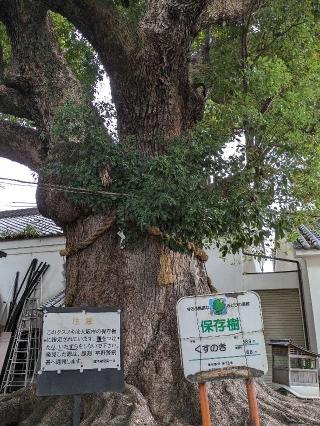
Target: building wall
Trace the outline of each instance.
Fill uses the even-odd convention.
[[[298,275],[297,271],[283,271],[281,272],[259,273],[251,273],[243,275],[243,288],[245,291],[256,290],[263,290],[294,289],[299,289],[299,284]]]
[[[305,313],[307,324],[307,332],[309,339],[309,349],[314,352],[320,353],[320,348],[317,342],[317,333],[318,323],[315,322],[314,310],[313,308],[312,295],[310,286],[309,281],[307,265],[305,259],[301,258],[296,260],[300,261],[299,262],[301,273],[303,289],[303,293],[305,304]]]
[[[261,301],[264,325],[264,334],[265,338],[268,363],[268,371],[264,379],[270,385],[272,381],[272,347],[267,343],[271,340],[291,339],[296,344],[305,348],[305,343],[303,323],[300,307],[300,299],[298,289],[287,288],[289,289],[280,289],[262,290],[258,291]]]
[[[264,290],[297,289],[300,295],[298,268],[296,263],[281,261],[276,262],[276,272],[259,273],[259,265],[251,259],[243,262],[243,256],[239,255],[233,256],[229,255],[224,259],[221,258],[218,251],[214,250],[210,250],[207,265],[207,272],[218,292],[248,291],[250,290],[257,291]],[[290,260],[298,260],[301,272],[303,293],[305,304],[305,312],[307,331],[309,339],[309,349],[320,354],[320,252],[317,250],[302,250],[297,252],[295,258],[291,247],[282,245],[282,251],[277,253],[277,256]]]
[[[283,239],[280,243],[280,247],[277,249],[276,253],[276,257],[278,258],[290,260],[296,260],[295,257],[295,252],[292,244],[287,241]],[[275,271],[283,271],[296,270],[297,268],[296,264],[295,263],[287,262],[280,260],[276,260],[275,265]]]
[[[242,266],[241,259],[240,255],[228,255],[225,259],[220,257],[221,255],[218,250],[206,250],[209,257],[206,266],[207,272],[214,286],[218,292],[229,292],[237,290],[241,290],[242,286]]]
[[[313,351],[320,353],[320,326],[319,328],[320,320],[320,254],[318,250],[306,250],[302,251],[297,251],[296,256],[301,258],[301,264],[305,263],[305,267],[303,269],[304,282],[308,281],[308,285],[305,291],[306,297],[308,299],[306,305],[306,311],[307,315],[310,319],[309,334],[311,337],[310,344]]]
[[[271,272],[261,273],[260,265],[255,259],[246,257],[240,254],[234,255],[227,255],[224,259],[216,249],[207,251],[209,258],[206,264],[207,272],[218,292],[222,293],[227,292],[272,289],[280,289],[299,288],[299,284],[296,264],[293,264],[295,270],[292,270],[292,264],[285,262],[288,266],[288,271],[284,267],[278,272]]]
[[[258,263],[249,258],[243,263],[243,256],[227,256],[224,260],[220,258],[217,252],[211,251],[207,266],[207,271],[216,288],[220,292],[255,291],[260,295],[263,315],[264,327],[269,370],[264,380],[271,385],[272,377],[272,365],[271,346],[267,343],[272,339],[292,339],[296,344],[306,347],[302,307],[300,301],[300,284],[297,264],[289,262],[277,262],[277,272],[268,272],[262,273]],[[309,283],[304,266],[299,261],[302,273],[305,301],[307,308],[307,319],[311,350],[316,348],[316,340],[314,330],[313,312],[311,306],[309,291]],[[292,260],[293,256],[286,257]]]
[[[261,272],[259,264],[255,259],[244,257],[241,253],[234,255],[228,255],[224,258],[222,258],[221,253],[216,249],[211,249],[206,251],[209,257],[206,266],[207,272],[211,280],[217,291],[222,293],[226,292],[241,291],[245,290],[244,286],[243,273],[256,272]]]
[[[51,298],[64,288],[64,279],[63,272],[64,258],[60,256],[59,251],[65,247],[65,237],[47,237],[46,238],[5,241],[0,241],[0,250],[7,252],[7,257],[0,259],[0,325],[4,325],[6,318],[8,305],[11,300],[16,272],[20,271],[19,284],[21,283],[27,271],[32,259],[36,258],[38,261],[47,262],[50,266],[43,279],[41,287],[41,304]]]
[[[315,278],[320,271],[320,254],[318,250],[295,250],[292,244],[287,242],[286,240],[282,240],[279,249],[277,249],[276,257],[282,258],[290,260],[298,261],[301,274],[303,295],[305,307],[306,331],[309,342],[309,349],[318,353],[320,353],[318,323],[317,317],[319,319],[317,310],[318,310],[316,299],[320,302],[319,296],[317,293],[316,284],[310,283],[309,276],[310,274],[311,281],[317,282]],[[290,262],[278,261],[277,259],[275,266],[275,271],[292,270],[297,269],[297,264]],[[314,266],[312,266],[313,261],[307,263],[307,258],[315,258],[319,259],[315,262],[319,264],[318,271],[314,273]]]

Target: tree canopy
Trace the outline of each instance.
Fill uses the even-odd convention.
[[[117,198],[76,195],[71,196],[72,201],[98,212],[117,208],[118,222],[127,237],[126,242],[133,242],[150,227],[158,227],[169,247],[182,251],[189,242],[210,244],[215,243],[223,252],[236,251],[242,247],[258,245],[274,231],[280,236],[294,228],[299,221],[315,219],[319,203],[319,99],[319,4],[311,0],[287,2],[280,0],[272,4],[268,2],[253,3],[240,20],[221,20],[200,30],[194,40],[190,54],[191,77],[194,85],[205,98],[204,116],[193,127],[170,139],[157,137],[160,148],[156,156],[141,156],[136,136],[121,138],[108,135],[101,123],[101,117],[110,116],[112,107],[106,104],[97,105],[98,113],[86,106],[93,98],[95,84],[102,76],[102,67],[98,54],[76,27],[58,13],[50,13],[50,19],[61,50],[73,72],[83,87],[83,92],[76,99],[72,96],[56,110],[51,124],[52,138],[59,141],[59,153],[49,147],[49,157],[39,170],[47,177],[65,184],[87,188],[93,191],[103,189],[101,178],[103,171],[112,177],[108,182],[108,191],[126,194]],[[145,16],[144,1],[116,1],[115,6],[129,30],[135,35]],[[9,65],[12,57],[10,43],[3,25],[1,31],[4,63]],[[70,147],[69,140],[80,142]]]
[[[117,206],[119,223],[130,241],[150,227],[159,227],[171,248],[183,249],[189,240],[196,243],[217,244],[224,252],[259,244],[275,230],[279,238],[295,227],[300,220],[316,220],[319,203],[319,132],[320,70],[318,33],[319,29],[318,12],[314,2],[280,1],[253,10],[240,22],[218,23],[199,33],[193,44],[191,56],[192,77],[195,85],[207,92],[204,117],[193,129],[168,142],[162,140],[162,154],[147,159],[140,156],[134,138],[119,143],[109,138],[95,123],[92,113],[72,104],[65,105],[58,115],[56,129],[58,139],[83,138],[81,150],[75,146],[75,164],[70,163],[68,150],[65,167],[60,160],[48,167],[52,172],[68,175],[74,184],[93,189],[100,189],[99,171],[108,168],[113,179],[109,190],[128,194],[116,200],[91,198],[88,203],[96,210]],[[80,73],[88,63],[89,45],[64,23],[57,31],[62,47],[66,49],[71,66],[79,67],[80,59],[88,62],[80,65]],[[143,8],[139,2],[127,9],[120,5],[133,21]],[[82,203],[89,201],[79,196],[73,198]],[[74,125],[80,115],[82,127]],[[66,122],[73,123],[71,127],[66,126]],[[66,27],[69,32],[66,42]]]

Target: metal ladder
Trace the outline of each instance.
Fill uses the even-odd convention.
[[[36,369],[41,346],[42,322],[42,313],[39,309],[39,298],[35,296],[36,292],[32,292],[34,293],[25,301],[21,315],[13,338],[8,360],[3,378],[1,392],[5,394],[15,391],[26,386],[33,381]]]

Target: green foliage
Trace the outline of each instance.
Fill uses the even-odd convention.
[[[143,14],[145,10],[145,0],[113,0],[114,3],[117,7],[122,16],[127,22],[128,24],[132,25],[136,25],[139,19]]]
[[[8,65],[10,63],[12,56],[11,46],[8,37],[6,28],[4,24],[0,22],[0,40],[2,51],[2,58],[4,65]]]
[[[191,236],[193,241],[200,243],[205,230],[209,230],[209,218],[203,208],[207,204],[206,199],[208,195],[208,174],[213,164],[210,154],[215,147],[210,145],[193,143],[188,139],[179,139],[167,145],[163,142],[166,153],[154,158],[144,159],[138,151],[136,141],[128,140],[120,144],[107,137],[103,128],[97,124],[98,117],[91,111],[81,105],[70,102],[63,107],[56,119],[54,130],[57,140],[69,140],[76,137],[78,144],[60,144],[58,155],[59,161],[52,160],[43,172],[52,176],[67,176],[72,185],[93,190],[101,190],[99,172],[106,168],[110,170],[113,182],[109,190],[113,192],[126,192],[128,196],[117,198],[89,196],[80,194],[72,195],[72,199],[78,203],[88,205],[95,211],[105,211],[116,206],[118,210],[118,222],[127,237],[127,242],[133,241],[150,226],[159,226],[167,235],[170,244],[180,248],[188,242]],[[216,201],[212,196],[210,208],[214,208]],[[190,191],[195,194],[193,198],[189,197]]]
[[[315,219],[320,203],[320,151],[319,136],[320,74],[319,9],[315,1],[280,0],[262,4],[259,10],[241,24],[217,25],[210,29],[210,61],[193,70],[193,76],[197,83],[204,83],[211,88],[203,119],[192,132],[169,142],[159,141],[163,153],[153,158],[142,157],[135,139],[117,142],[107,137],[98,117],[81,103],[67,102],[56,117],[54,129],[58,141],[78,140],[77,144],[61,143],[44,172],[74,186],[101,191],[100,171],[107,169],[112,177],[112,184],[107,191],[126,193],[124,197],[91,196],[80,194],[70,195],[75,202],[91,207],[95,211],[107,211],[117,207],[118,222],[126,237],[126,242],[135,241],[150,226],[159,226],[171,248],[182,250],[188,242],[212,244],[214,241],[223,253],[254,245],[258,246],[274,233],[280,238],[295,227],[300,221]],[[141,13],[141,3],[117,1],[118,8],[133,23]],[[193,46],[195,55],[200,53],[206,37],[201,33]],[[70,42],[68,29],[66,39]]]
[[[201,127],[208,136],[220,141],[229,150],[228,167],[228,188],[230,229],[229,238],[233,239],[232,248],[241,244],[241,235],[249,224],[257,229],[254,243],[260,243],[262,235],[275,230],[279,238],[294,228],[299,221],[310,221],[319,216],[319,173],[320,169],[319,126],[320,84],[319,2],[294,0],[290,2],[279,0],[275,2],[268,2],[243,23],[222,27],[218,25],[211,29],[210,63],[204,77],[207,84],[212,87],[210,99],[207,104],[204,120]],[[232,227],[239,221],[240,227]],[[199,51],[199,45],[195,44],[195,49]],[[243,208],[238,210],[242,202]]]
[[[116,197],[76,194],[67,194],[74,202],[91,207],[93,211],[99,212],[117,208],[118,223],[126,236],[126,243],[133,243],[151,226],[158,226],[164,234],[168,245],[175,250],[184,250],[190,241],[202,245],[204,239],[207,244],[220,240],[221,250],[238,250],[245,240],[247,245],[259,243],[270,232],[256,228],[259,221],[259,204],[252,204],[251,196],[244,188],[244,176],[239,179],[237,187],[230,188],[226,182],[231,170],[228,163],[222,160],[221,145],[213,138],[209,138],[202,128],[197,129],[191,134],[168,142],[160,140],[164,154],[151,158],[142,157],[135,140],[128,140],[118,144],[108,137],[97,121],[98,117],[84,106],[71,102],[64,105],[56,119],[54,130],[57,140],[77,139],[78,144],[60,143],[58,153],[56,149],[50,163],[43,172],[50,177],[67,177],[65,183],[72,182],[72,186],[84,187],[93,191],[102,189],[99,174],[101,170],[108,169],[113,181],[108,191],[128,194],[122,197]],[[210,176],[215,176],[215,182],[209,183]],[[249,211],[247,206],[251,206],[252,212],[250,219]],[[224,196],[225,191],[230,191],[229,197]],[[56,154],[60,160],[55,162]]]
[[[50,17],[59,45],[62,50],[68,64],[77,78],[83,85],[85,89],[90,90],[95,86],[97,79],[102,78],[101,70],[99,64],[96,54],[90,45],[86,40],[67,19],[56,13],[50,12]]]

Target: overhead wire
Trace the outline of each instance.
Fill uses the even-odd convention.
[[[41,188],[48,189],[56,191],[68,192],[73,193],[80,193],[89,195],[118,196],[127,196],[130,194],[124,193],[113,192],[98,190],[89,190],[85,188],[81,187],[76,187],[54,184],[42,183],[22,180],[3,177],[0,177],[1,182],[9,185],[18,186],[37,186]]]

